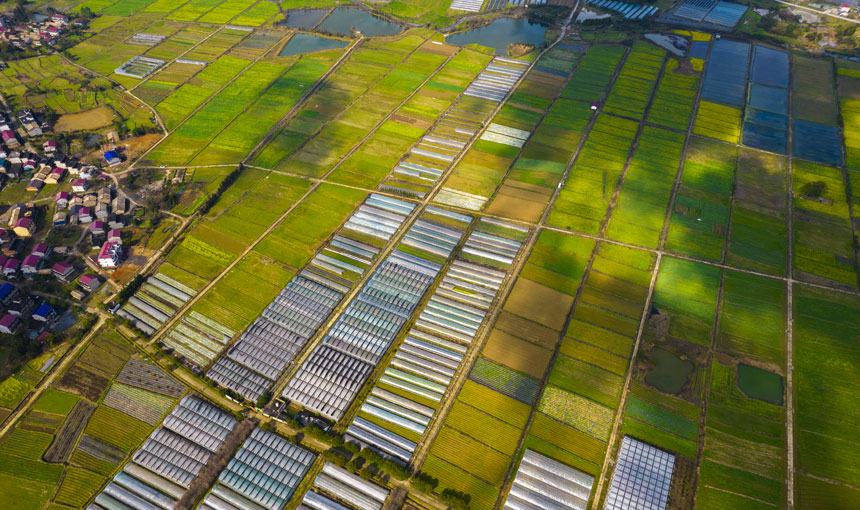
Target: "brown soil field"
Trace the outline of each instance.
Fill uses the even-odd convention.
[[[542,215],[546,202],[543,197],[540,202],[537,202],[509,194],[513,189],[505,185],[499,191],[488,208],[487,213],[504,217],[509,218],[532,222],[538,221]],[[522,194],[522,190],[515,193]]]
[[[101,128],[110,125],[114,117],[114,112],[106,106],[101,106],[78,113],[62,115],[56,123],[54,128],[56,132],[67,132],[81,130],[89,130]]]
[[[90,417],[97,407],[90,403],[83,401],[79,401],[71,411],[60,429],[51,445],[44,455],[45,462],[61,463],[65,462],[68,458],[76,443],[78,438],[85,427]]]
[[[496,329],[490,336],[482,352],[483,356],[516,370],[520,371],[539,379],[543,376],[552,354],[550,350],[531,343],[517,337]]]
[[[502,312],[496,322],[495,328],[506,332],[521,338],[526,338],[532,342],[548,349],[553,349],[559,340],[559,333],[552,329],[507,312]]]
[[[116,373],[123,364],[123,360],[119,359],[97,346],[91,344],[84,352],[79,359],[78,363],[93,371],[105,376],[110,377]]]
[[[77,363],[69,370],[57,384],[57,389],[70,392],[84,397],[93,402],[97,402],[109,382],[108,378],[93,373]]]
[[[573,297],[527,279],[520,278],[515,285],[507,302],[504,309],[519,316],[531,318],[537,322],[558,331],[562,329],[567,315],[573,303]]]

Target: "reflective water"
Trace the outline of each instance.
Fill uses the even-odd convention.
[[[524,43],[536,46],[542,44],[548,25],[523,18],[499,18],[488,25],[446,37],[446,43],[463,46],[474,43],[495,49],[497,55],[506,55],[508,44],[517,43]]]
[[[346,36],[351,34],[353,29],[360,32],[366,37],[392,35],[399,33],[404,28],[400,25],[392,22],[359,9],[343,7],[335,9],[319,26],[318,30],[330,33]]]
[[[287,56],[318,51],[338,48],[342,48],[348,45],[348,41],[326,38],[311,34],[302,34],[301,33],[293,36],[278,55],[281,56]]]

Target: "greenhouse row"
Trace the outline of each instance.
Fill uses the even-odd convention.
[[[160,272],[149,277],[141,287],[117,313],[120,317],[132,321],[137,328],[146,333],[151,335],[194,295],[194,291]]]
[[[171,510],[237,424],[237,420],[229,414],[196,397],[189,396],[182,399],[165,418],[162,426],[154,431],[123,469],[95,499],[89,508],[93,510]]]
[[[481,140],[490,141],[520,148],[523,146],[531,134],[531,132],[495,123],[491,123],[487,128],[481,137]]]
[[[439,225],[435,223],[421,219],[419,219],[409,230],[402,241],[405,245],[420,249],[439,256],[447,258],[459,241],[463,233],[462,231],[452,228]]]
[[[313,491],[308,491],[305,495],[299,509],[326,510],[339,510],[343,509],[360,510],[381,510],[389,494],[388,490],[370,482],[366,481],[331,463],[326,463],[321,472],[314,481]]]
[[[285,397],[335,420],[339,420],[362,385],[366,376],[386,351],[440,269],[439,265],[396,250],[377,269],[370,279],[335,322],[322,341],[283,392]],[[352,367],[345,372],[346,366]]]
[[[501,102],[513,88],[521,76],[528,69],[529,63],[503,57],[496,57],[478,77],[469,85],[464,93],[467,96],[475,97],[495,102]]]
[[[279,510],[283,508],[307,473],[316,457],[314,453],[300,446],[290,443],[287,439],[276,434],[257,428],[251,434],[218,477],[218,481],[199,508],[203,510],[256,510],[262,507],[274,510]]]
[[[548,509],[567,510],[586,510],[594,477],[530,450],[526,449],[503,508],[507,510],[544,510]]]
[[[360,410],[360,415],[347,431],[349,437],[399,461],[409,462],[415,447],[414,442],[387,428],[388,423],[393,430],[407,430],[419,436],[425,432],[458,369],[469,344],[473,341],[506,276],[506,271],[466,261],[461,258],[454,261],[420,314],[417,320]],[[484,259],[499,259],[513,260],[520,246],[518,242],[485,231],[495,229],[521,231],[515,226],[502,222],[490,224],[482,220],[466,241],[472,252],[484,254]],[[360,416],[365,416],[382,425],[368,426],[369,421]]]
[[[330,242],[318,252],[306,268],[293,278],[232,347],[217,362],[206,374],[210,379],[248,399],[254,401],[268,391],[308,341],[317,331],[379,253],[379,247],[368,244],[367,236],[385,242],[396,232],[414,208],[414,204],[372,193],[346,222]]]
[[[397,165],[389,177],[379,186],[382,190],[424,198],[433,188],[452,163],[458,158],[474,136],[478,133],[489,118],[498,102],[510,91],[529,64],[508,59],[495,59],[469,86],[466,93],[462,95],[443,113],[435,124]]]
[[[663,510],[667,508],[675,458],[672,454],[626,435],[622,441],[604,510]]]

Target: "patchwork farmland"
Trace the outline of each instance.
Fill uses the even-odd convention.
[[[475,44],[455,46],[431,28],[407,25],[334,1],[86,0],[68,12],[96,12],[85,38],[62,54],[8,62],[0,86],[13,107],[48,108],[62,116],[108,107],[127,127],[160,126],[164,132],[113,176],[120,187],[137,171],[155,172],[175,199],[156,205],[182,225],[174,239],[120,297],[90,338],[73,347],[45,374],[31,364],[0,383],[0,496],[25,508],[110,510],[192,508],[205,510],[441,508],[508,509],[851,509],[860,507],[856,397],[860,381],[860,298],[857,239],[860,174],[860,66],[836,56],[804,55],[730,34],[662,30],[687,44],[682,51],[630,33],[557,24],[546,32],[546,44],[498,51]],[[381,13],[432,23],[463,16],[450,2],[422,1],[379,4]],[[496,14],[503,4],[457,3]],[[359,33],[338,26],[352,15]]]

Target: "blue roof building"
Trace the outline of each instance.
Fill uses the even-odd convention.
[[[4,300],[11,295],[15,288],[12,284],[7,282],[0,285],[0,301]]]
[[[41,321],[46,321],[50,319],[55,313],[53,309],[50,305],[46,304],[41,304],[32,315],[33,319]]]
[[[103,154],[105,160],[109,166],[114,166],[120,164],[121,161],[117,152],[115,151],[108,151]]]

